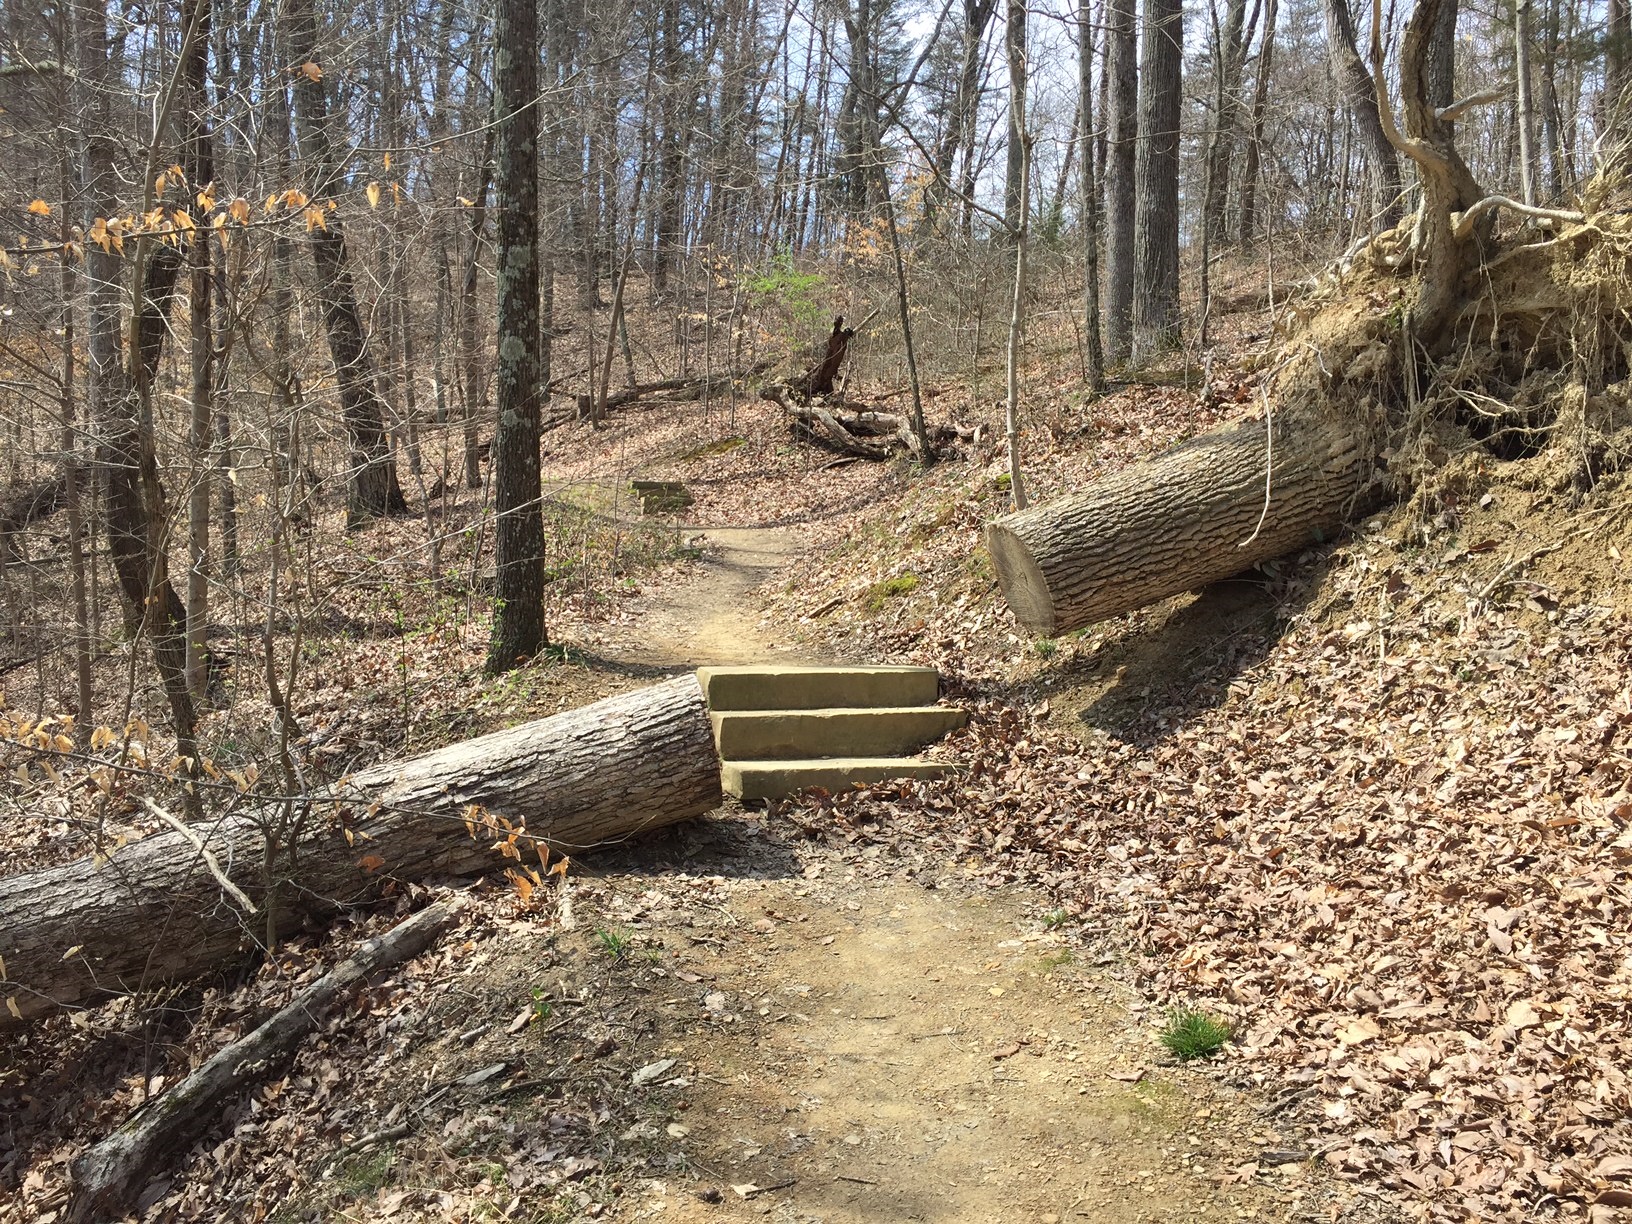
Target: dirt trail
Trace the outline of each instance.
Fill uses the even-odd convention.
[[[1152,1028],[1129,1010],[1133,996],[1110,976],[1077,963],[1083,953],[1026,911],[1025,899],[976,892],[947,866],[876,845],[860,850],[800,843],[790,864],[788,831],[765,829],[756,815],[731,806],[713,819],[718,835],[734,843],[730,876],[710,876],[709,921],[651,911],[644,936],[666,947],[664,993],[644,1057],[676,1059],[675,1122],[640,1135],[662,1152],[647,1166],[674,1171],[630,1186],[611,1218],[684,1221],[769,1219],[827,1224],[900,1220],[1037,1222],[1304,1218],[1317,1198],[1336,1219],[1307,1162],[1261,1155],[1299,1147],[1204,1073],[1160,1065]],[[722,553],[684,587],[665,590],[629,636],[642,661],[674,665],[806,658],[759,620],[752,592],[790,558],[798,543],[784,530],[707,530]],[[637,912],[670,883],[647,865],[624,874],[615,867],[601,880]]]
[[[704,553],[697,572],[684,582],[664,588],[648,600],[638,625],[620,654],[634,662],[674,667],[763,662],[819,662],[818,658],[775,633],[762,621],[753,592],[799,553],[800,543],[797,533],[789,528],[689,528],[684,534]]]

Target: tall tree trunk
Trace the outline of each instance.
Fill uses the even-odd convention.
[[[1229,0],[1223,25],[1214,25],[1215,42],[1214,61],[1215,97],[1213,130],[1207,156],[1208,200],[1204,209],[1203,223],[1209,244],[1218,245],[1228,241],[1225,219],[1225,205],[1228,199],[1231,169],[1241,109],[1241,80],[1245,42],[1249,36],[1245,31],[1246,0]]]
[[[1604,129],[1621,131],[1620,148],[1612,153],[1606,150],[1606,156],[1619,156],[1623,165],[1628,161],[1624,131],[1632,101],[1627,95],[1632,84],[1632,3],[1627,0],[1608,0],[1605,42],[1604,98],[1601,111]]]
[[[493,127],[489,125],[477,174],[477,184],[470,212],[468,245],[460,292],[459,336],[460,362],[465,390],[463,398],[463,449],[465,486],[472,489],[481,488],[478,428],[486,407],[486,383],[479,350],[477,293],[482,239],[486,224],[487,204],[493,168]]]
[[[347,526],[358,527],[376,518],[408,514],[408,507],[399,483],[390,438],[385,425],[388,410],[379,398],[369,346],[354,284],[346,241],[337,213],[329,213],[314,224],[308,236],[343,415],[351,444]],[[294,108],[309,194],[317,207],[339,186],[341,176],[330,145],[327,91],[318,52],[318,26],[314,0],[290,0],[286,8],[289,47],[294,75]]]
[[[1428,58],[1427,62],[1428,102],[1436,107],[1448,107],[1455,99],[1455,61],[1458,0],[1440,0],[1434,25],[1429,34]],[[1447,130],[1454,133],[1454,126],[1447,124]]]
[[[1005,10],[1005,49],[1010,77],[1010,117],[1005,158],[1004,201],[1004,223],[1008,240],[1017,244],[1023,227],[1029,219],[1022,217],[1023,180],[1027,177],[1027,134],[1024,127],[1027,60],[1026,41],[1026,11],[1024,5],[1008,0]]]
[[[865,217],[869,210],[873,179],[869,161],[876,153],[869,146],[878,111],[877,84],[873,78],[873,0],[855,0],[853,10],[847,0],[843,15],[849,50],[847,82],[841,102],[839,118],[840,158],[838,164],[841,193],[848,215],[853,218]]]
[[[1012,205],[1013,226],[1008,236],[1013,248],[1014,268],[1006,356],[1006,388],[1005,421],[1011,497],[1015,510],[1024,510],[1028,504],[1021,467],[1019,408],[1019,365],[1028,288],[1027,257],[1029,222],[1030,152],[1027,128],[1027,104],[1028,65],[1026,55],[1025,0],[1007,0],[1005,43],[1010,81],[1010,114],[1008,139],[1012,150],[1018,150],[1017,180]]]
[[[189,339],[191,376],[190,465],[188,496],[188,555],[185,670],[188,689],[195,704],[204,702],[207,682],[207,631],[210,560],[209,535],[215,358],[211,301],[214,284],[212,265],[213,229],[201,216],[190,241]],[[179,71],[186,102],[182,164],[190,194],[202,192],[215,178],[207,92],[207,65],[210,40],[211,0],[187,0],[183,7],[182,25],[189,35]]]
[[[1139,363],[1178,343],[1180,335],[1179,288],[1179,209],[1178,176],[1182,73],[1182,0],[1145,0],[1145,41],[1139,83],[1139,137],[1137,141],[1134,292],[1133,307],[1133,360]]]
[[[1267,111],[1268,86],[1271,78],[1278,0],[1267,0],[1255,82],[1248,137],[1243,166],[1238,236],[1242,248],[1249,248],[1256,242],[1258,225],[1258,191],[1263,137]]]
[[[1096,146],[1093,89],[1094,27],[1088,0],[1078,0],[1079,100],[1078,132],[1081,145],[1080,170],[1081,221],[1084,258],[1084,314],[1083,327],[1086,352],[1086,380],[1090,391],[1097,395],[1105,389],[1104,353],[1101,334],[1098,185],[1095,170]]]
[[[1106,297],[1104,318],[1106,359],[1111,362],[1125,362],[1131,354],[1134,268],[1135,188],[1137,152],[1137,69],[1134,0],[1107,0],[1105,71],[1108,82],[1107,113],[1107,148],[1104,171],[1106,230]]]
[[[1379,114],[1375,84],[1358,51],[1354,23],[1347,0],[1322,0],[1329,50],[1335,71],[1342,85],[1352,118],[1364,142],[1373,180],[1373,220],[1385,229],[1399,222],[1403,210],[1400,198],[1402,182],[1397,154],[1385,131]]]
[[[946,188],[952,184],[955,161],[964,144],[966,134],[976,127],[979,101],[981,53],[986,30],[996,10],[996,0],[963,0],[964,23],[960,38],[959,72],[953,106],[935,156],[936,183],[939,190],[931,192],[931,197],[948,195]]]
[[[142,389],[157,367],[180,261],[173,249],[163,248],[144,264],[137,300],[142,304],[132,329],[136,342],[127,367],[120,350],[121,281],[126,261],[116,252],[93,241],[87,243],[88,351],[94,417],[101,441],[110,553],[121,590],[127,630],[149,633],[155,665],[167,696],[180,755],[196,761],[195,710],[185,681],[186,611],[168,576],[166,543],[168,514],[158,472],[149,402]],[[105,8],[92,5],[81,25],[80,110],[88,119],[85,143],[85,196],[88,233],[96,219],[120,216],[111,107],[115,86],[108,45]]]
[[[544,539],[540,499],[539,266],[538,233],[538,37],[536,0],[501,0],[498,6],[494,50],[494,112],[497,119],[496,173],[498,340],[496,371],[498,420],[493,449],[496,525],[497,578],[492,638],[487,663],[489,673],[504,672],[533,657],[547,644],[543,607]]]
[[[1515,121],[1518,138],[1522,203],[1536,205],[1534,145],[1535,134],[1530,55],[1530,28],[1531,0],[1514,0],[1514,40],[1517,93]]]

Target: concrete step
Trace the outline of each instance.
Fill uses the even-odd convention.
[[[952,762],[933,762],[911,757],[857,757],[803,760],[726,761],[721,768],[723,789],[745,803],[783,797],[806,788],[819,786],[830,791],[844,790],[854,784],[900,778],[936,778],[956,768]]]
[[[719,711],[807,710],[828,708],[901,707],[933,704],[938,696],[939,676],[933,668],[892,666],[824,667],[770,666],[704,667],[697,672],[709,709]]]
[[[718,749],[723,761],[801,760],[827,756],[882,758],[908,755],[964,725],[967,713],[958,709],[934,706],[877,708],[831,708],[800,710],[719,711],[711,714]]]

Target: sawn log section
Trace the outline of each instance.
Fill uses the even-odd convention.
[[[1083,492],[999,518],[987,526],[986,539],[1003,592],[1019,624],[1034,633],[1053,637],[1226,577],[1335,533],[1354,512],[1373,475],[1374,454],[1359,432],[1312,414],[1276,417],[1273,439],[1273,474],[1265,513],[1267,426],[1262,419],[1194,438],[1152,459],[1104,477]]]
[[[279,931],[291,931],[376,894],[382,880],[495,872],[506,864],[491,848],[494,838],[471,839],[464,820],[471,803],[518,823],[559,851],[576,852],[709,811],[721,804],[720,771],[708,715],[697,679],[690,675],[354,775],[332,795],[317,797],[293,853],[280,856],[276,911]],[[0,1027],[107,996],[200,976],[253,951],[265,928],[264,826],[255,814],[240,814],[190,829],[224,875],[257,907],[251,914],[229,895],[192,839],[179,832],[159,833],[117,849],[105,860],[88,859],[0,880]]]

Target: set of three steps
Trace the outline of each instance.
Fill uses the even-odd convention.
[[[835,791],[855,783],[907,777],[936,777],[950,769],[949,763],[929,761],[913,754],[966,722],[963,710],[936,705],[940,679],[935,669],[897,666],[831,667],[703,667],[696,672],[710,712],[721,762],[723,790],[745,802],[782,797],[811,786]]]

